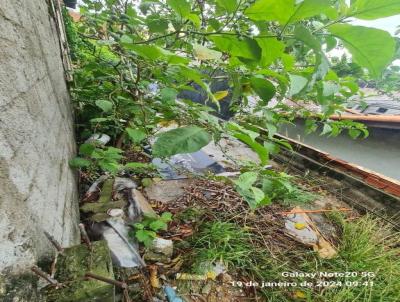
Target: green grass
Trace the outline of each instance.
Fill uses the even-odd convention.
[[[191,256],[194,261],[192,270],[197,271],[206,269],[205,265],[218,262],[221,262],[230,269],[245,269],[253,251],[250,234],[239,227],[235,224],[226,222],[217,221],[215,222],[206,222],[201,225],[196,235],[192,238],[191,243],[194,252]]]
[[[356,272],[360,275],[356,277],[324,279],[331,281],[340,281],[344,284],[348,281],[359,281],[358,286],[351,282],[352,286],[322,287],[311,289],[305,289],[301,287],[286,289],[267,289],[262,292],[268,301],[278,302],[283,301],[341,302],[391,302],[400,301],[400,239],[398,234],[393,234],[390,229],[371,217],[366,216],[351,222],[346,222],[341,215],[332,215],[332,219],[338,223],[342,230],[342,237],[338,249],[338,256],[333,259],[320,259],[315,253],[310,252],[287,255],[282,255],[277,259],[263,257],[261,253],[253,254],[255,260],[249,272],[256,278],[267,281],[295,281],[300,282],[306,280],[316,283],[319,278],[314,279],[306,278],[282,278],[281,273],[285,271],[310,272]],[[307,296],[303,299],[295,299],[291,296],[297,289]],[[364,272],[371,272],[375,274],[374,278],[363,277],[359,276]],[[366,286],[362,283],[373,281],[373,286]]]
[[[332,287],[316,287],[308,289],[303,287],[275,288],[267,288],[259,291],[261,301],[285,302],[292,301],[328,302],[391,302],[400,301],[400,238],[387,227],[381,224],[378,220],[365,216],[354,221],[348,222],[339,214],[335,214],[330,217],[341,229],[341,238],[338,248],[338,255],[333,259],[321,259],[312,250],[283,250],[281,254],[270,255],[267,249],[253,246],[252,241],[255,236],[234,224],[220,221],[203,223],[190,242],[194,252],[190,256],[193,263],[193,270],[199,272],[203,268],[205,263],[214,263],[220,260],[227,265],[231,274],[236,272],[247,277],[247,279],[259,282],[266,281],[292,281],[299,282],[307,280],[315,283],[321,278],[286,278],[282,276],[282,272],[356,272],[360,275],[364,272],[371,272],[375,274],[375,278],[359,277],[324,279],[332,281],[341,281],[344,286]],[[305,298],[301,299],[292,297],[297,290],[305,294]],[[359,286],[345,286],[346,281],[359,281]],[[363,282],[373,281],[373,286],[364,286]]]

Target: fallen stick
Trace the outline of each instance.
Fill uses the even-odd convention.
[[[46,231],[44,233],[45,235],[52,244],[56,249],[59,253],[63,253],[64,249],[62,247],[55,239],[55,238]]]
[[[44,279],[52,285],[59,286],[59,282],[58,281],[54,279],[46,273],[44,272],[39,268],[35,266],[34,265],[31,269],[31,271],[32,271],[36,274]]]
[[[83,240],[89,249],[91,250],[92,247],[91,242],[85,228],[85,226],[82,222],[81,224],[80,222],[79,227],[81,234]]]
[[[305,213],[315,213],[330,212],[341,211],[339,212],[352,211],[352,209],[346,208],[339,208],[337,209],[329,209],[311,210],[307,210],[295,211],[281,212],[277,214],[284,215],[298,214]]]
[[[127,289],[128,287],[128,285],[124,282],[119,281],[107,278],[102,276],[96,275],[90,272],[89,272],[85,274],[86,279],[87,278],[89,278],[97,280],[113,285],[117,286],[123,289]]]

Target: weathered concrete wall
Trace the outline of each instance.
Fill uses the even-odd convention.
[[[50,13],[46,0],[0,0],[0,272],[18,272],[32,265],[36,260],[54,250],[42,232],[47,231],[65,246],[76,243],[78,239],[77,221],[79,217],[77,199],[76,179],[68,166],[68,159],[73,156],[75,149],[72,112],[61,59],[59,42],[55,24]]]

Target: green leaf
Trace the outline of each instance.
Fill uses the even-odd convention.
[[[166,87],[168,88],[164,88],[160,91],[160,95],[163,102],[168,103],[174,103],[178,94],[178,92],[177,90],[173,88],[170,88]]]
[[[144,229],[144,225],[141,223],[136,223],[133,225],[135,229],[140,230]]]
[[[354,139],[355,139],[360,136],[362,132],[360,130],[356,129],[349,129],[348,132],[351,138]]]
[[[166,57],[162,49],[157,46],[153,45],[138,45],[123,43],[123,46],[128,49],[134,52],[138,55],[147,58],[151,60],[155,60],[160,58],[164,56],[165,57]]]
[[[246,144],[254,151],[255,151],[260,159],[262,165],[264,165],[268,162],[269,156],[268,150],[262,145],[257,142],[248,135],[243,133],[236,133],[232,135],[237,138]]]
[[[329,82],[324,81],[323,84],[323,96],[330,96],[338,92],[339,90],[339,85],[335,83],[328,81]]]
[[[126,128],[125,130],[129,137],[132,141],[133,142],[137,144],[138,143],[139,143],[147,137],[147,134],[143,131],[139,129]]]
[[[254,77],[250,79],[250,83],[252,88],[255,92],[263,101],[268,102],[272,99],[276,92],[276,90],[273,84],[269,81],[261,78]]]
[[[165,32],[168,28],[168,20],[164,19],[154,18],[155,17],[150,18],[150,17],[146,19],[146,23],[149,28],[150,31],[154,33],[161,33]],[[122,41],[122,38],[121,39]]]
[[[198,29],[201,27],[201,20],[199,16],[195,14],[189,14],[185,17],[192,22],[194,26]]]
[[[260,189],[256,187],[251,187],[251,189],[253,193],[255,201],[256,207],[264,200],[265,196],[264,192]]]
[[[300,25],[295,28],[294,34],[297,39],[302,41],[311,48],[314,52],[316,57],[315,64],[314,73],[312,77],[311,85],[313,85],[315,81],[321,79],[325,76],[329,69],[329,62],[324,54],[321,49],[321,45],[320,41],[316,39],[309,29],[302,25]]]
[[[165,222],[169,222],[172,221],[172,214],[169,212],[163,212],[161,215],[161,220]]]
[[[184,0],[167,0],[167,4],[177,13],[181,16],[184,17],[185,17],[190,14],[191,10],[190,3]]]
[[[146,230],[139,230],[135,232],[135,236],[139,242],[142,242],[146,245],[150,244],[153,239],[156,238],[156,234],[154,231]]]
[[[98,163],[100,167],[103,171],[107,171],[113,173],[115,173],[119,171],[121,167],[117,162],[105,160],[100,160]]]
[[[70,167],[74,168],[78,168],[87,167],[91,165],[91,161],[83,158],[78,157],[74,157],[76,158],[70,160],[69,163]]]
[[[197,59],[200,60],[218,60],[221,58],[222,54],[222,53],[208,48],[199,44],[194,44],[193,47],[194,54]]]
[[[285,24],[290,17],[295,11],[295,0],[258,0],[245,11],[245,15],[251,19],[257,21],[277,21],[281,23],[281,24]]]
[[[205,90],[207,90],[210,88],[203,82],[202,77],[203,75],[196,70],[192,68],[185,66],[179,66],[180,70],[180,74],[184,77],[195,82],[197,84],[202,88]]]
[[[221,35],[217,35],[209,38],[210,40],[214,42],[217,47],[222,51],[226,52],[233,56],[245,58],[253,60],[259,60],[261,57],[261,50],[256,41],[250,38],[246,38],[242,40],[238,39],[238,37],[234,36]]]
[[[152,169],[153,166],[151,164],[138,162],[131,162],[124,165],[125,170],[126,169],[134,169],[132,170],[139,169]]]
[[[231,13],[235,12],[238,6],[238,4],[236,0],[216,0],[216,2],[220,7],[224,8],[227,12]]]
[[[257,181],[258,175],[256,172],[245,172],[238,177],[238,179],[234,181],[235,184],[240,187],[244,189],[248,189]]]
[[[177,154],[188,153],[196,152],[209,143],[212,137],[203,129],[199,127],[195,126],[188,126],[175,129],[162,133],[158,136],[156,141],[153,146],[153,155],[161,157],[170,156]]]
[[[400,14],[400,0],[358,0],[351,4],[350,8],[351,12],[350,14],[355,17],[359,19],[370,20],[392,16]]]
[[[305,0],[296,6],[294,14],[290,16],[287,22],[291,23],[305,19],[322,14],[329,15],[334,18],[336,12],[332,6],[329,0]]]
[[[267,67],[277,59],[281,57],[283,53],[285,48],[285,44],[283,42],[279,41],[275,38],[255,38],[262,51],[261,56],[260,63],[263,67]]]
[[[104,112],[108,112],[112,110],[113,108],[113,103],[111,101],[105,100],[96,100],[95,102],[96,106],[103,110]]]
[[[163,221],[159,219],[157,220],[156,220],[150,223],[149,227],[154,231],[163,230],[167,230],[167,224]]]
[[[92,123],[97,123],[104,122],[110,120],[107,118],[94,118],[89,121]]]
[[[80,144],[79,150],[79,154],[86,155],[86,156],[90,156],[93,152],[95,150],[95,146],[89,143],[85,143],[81,145]]]
[[[336,24],[329,27],[330,32],[335,36],[339,38],[352,55],[353,61],[359,65],[368,69],[372,77],[379,77],[381,73],[392,61],[394,57],[396,48],[396,43],[389,33],[385,31],[377,29],[359,26],[354,26],[346,24]]]
[[[309,29],[302,25],[298,25],[300,26],[296,26],[294,33],[295,37],[303,42],[311,48],[317,53],[321,50],[321,45],[319,41],[312,35]]]
[[[332,132],[332,127],[327,123],[325,123],[322,131],[320,134],[321,136]]]
[[[223,91],[218,91],[214,93],[214,96],[217,101],[219,101],[223,99],[227,96],[228,96],[229,92],[230,91],[225,90]]]
[[[289,97],[293,96],[297,94],[301,91],[303,90],[303,89],[306,85],[308,81],[307,78],[305,78],[301,76],[290,74],[289,73],[290,84],[290,88],[288,94]]]

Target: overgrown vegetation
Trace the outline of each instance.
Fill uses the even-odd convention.
[[[72,91],[77,114],[77,130],[79,142],[83,142],[94,133],[104,133],[110,135],[112,147],[96,146],[91,153],[81,151],[82,158],[73,159],[72,166],[91,171],[98,169],[116,174],[124,170],[120,149],[132,144],[141,147],[148,144],[151,137],[156,136],[157,140],[153,146],[153,155],[161,157],[196,151],[213,140],[218,141],[223,134],[230,134],[250,146],[260,157],[261,167],[243,165],[245,173],[256,173],[258,181],[246,186],[237,185],[252,208],[269,203],[274,198],[268,186],[261,185],[271,176],[262,173],[262,166],[268,162],[270,154],[286,144],[273,136],[281,124],[289,122],[295,117],[305,117],[308,130],[314,131],[323,123],[323,134],[335,136],[346,129],[353,138],[368,135],[363,125],[347,121],[331,121],[328,116],[341,111],[348,97],[359,94],[356,78],[332,70],[326,52],[338,45],[345,47],[352,55],[352,62],[365,69],[371,78],[379,78],[382,72],[395,57],[396,42],[386,31],[348,24],[348,20],[353,17],[369,20],[394,15],[400,12],[400,5],[395,1],[352,1],[350,6],[343,1],[293,1],[258,0],[254,1],[232,0],[199,1],[195,0],[142,1],[138,3],[117,0],[97,1],[85,0],[80,8],[83,15],[79,23],[67,24],[76,66]],[[236,122],[225,122],[213,117],[212,109],[183,98],[178,101],[180,93],[195,90],[202,90],[202,95],[218,109],[223,100],[230,100],[231,108],[236,114]],[[229,90],[213,91],[210,87],[217,81],[224,81],[230,86]],[[180,128],[159,134],[159,127],[172,122],[178,124]],[[259,142],[259,129],[267,130],[268,136]],[[321,111],[313,112],[308,109],[310,104],[317,104]],[[256,95],[257,104],[249,107],[249,98]],[[290,100],[300,106],[288,106],[284,100]]]

